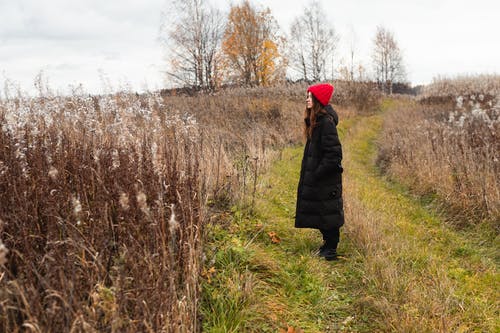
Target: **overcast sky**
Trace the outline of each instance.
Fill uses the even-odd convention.
[[[68,91],[68,86],[82,84],[88,92],[99,92],[103,90],[103,81],[108,81],[114,89],[129,85],[133,90],[154,89],[165,87],[163,71],[166,64],[166,54],[158,39],[161,13],[165,11],[170,0],[6,0],[0,0],[0,84],[6,78],[17,82],[24,91],[34,93],[33,80],[41,70],[53,89],[61,92]],[[347,45],[354,30],[358,60],[370,67],[370,56],[376,27],[381,24],[393,32],[402,50],[410,81],[414,84],[427,84],[437,75],[447,75],[485,73],[500,73],[500,44],[497,37],[500,32],[500,2],[493,0],[410,0],[322,0],[325,15],[341,37],[340,59],[346,55]],[[288,32],[292,20],[302,13],[309,0],[252,0],[259,7],[268,6],[284,32]],[[236,3],[240,1],[216,0],[207,1],[227,12],[230,3]]]

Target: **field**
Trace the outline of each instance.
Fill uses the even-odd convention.
[[[372,85],[337,82],[334,101],[342,120],[340,128],[346,156],[345,195],[347,222],[341,245],[350,258],[332,266],[311,255],[320,239],[314,233],[293,231],[292,222],[298,160],[302,144],[301,125],[306,86],[301,84],[267,88],[231,89],[212,94],[185,94],[172,92],[126,93],[92,96],[78,90],[66,98],[45,92],[33,99],[8,90],[0,101],[0,332],[222,332],[300,330],[308,332],[357,331],[477,331],[498,329],[498,248],[500,169],[498,77],[474,79],[438,81],[420,96],[381,96]]]
[[[227,205],[236,199],[243,200],[252,193],[252,185],[258,171],[266,167],[278,147],[298,141],[297,113],[288,98],[277,104],[270,96],[259,98],[260,92],[246,92],[235,90],[221,96],[179,97],[153,93],[144,95],[120,94],[96,97],[77,92],[69,97],[43,95],[37,98],[13,97],[2,100],[0,106],[2,129],[0,141],[0,215],[3,246],[0,314],[2,331],[13,332],[26,328],[42,332],[81,331],[196,331],[204,225],[209,221],[208,206]]]
[[[385,119],[383,132],[380,143],[379,165],[390,174],[400,179],[422,195],[439,199],[442,207],[446,208],[453,217],[452,224],[467,227],[485,220],[491,222],[498,230],[500,217],[500,107],[500,79],[496,77],[481,76],[473,79],[459,78],[452,80],[442,80],[428,86],[417,102],[409,104],[397,103]]]

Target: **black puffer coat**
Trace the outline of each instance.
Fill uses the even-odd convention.
[[[307,140],[303,157],[297,194],[297,199],[295,223],[295,227],[302,228],[330,229],[344,225],[344,217],[342,195],[342,151],[336,127],[338,123],[338,115],[331,106],[327,104],[325,108],[326,114],[317,116],[317,126],[313,131],[312,138]]]

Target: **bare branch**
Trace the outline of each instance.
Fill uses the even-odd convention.
[[[372,58],[376,78],[379,83],[383,85],[384,89],[387,93],[392,94],[392,85],[396,82],[403,82],[406,78],[406,73],[401,52],[392,32],[381,26],[378,26],[374,41],[374,48]]]
[[[333,70],[333,57],[338,44],[339,38],[331,24],[326,19],[319,1],[312,1],[304,10],[303,15],[296,18],[293,22],[290,31],[290,54],[291,68],[300,74],[303,79],[317,81],[326,79],[330,70]]]
[[[172,7],[169,11],[169,15],[164,18],[163,26],[164,34],[161,39],[168,46],[170,59],[168,72],[169,77],[178,83],[189,86],[212,90],[219,84],[220,75],[216,71],[220,70],[216,55],[220,47],[224,25],[223,15],[217,10],[207,5],[204,0],[189,0],[187,1],[172,1]]]

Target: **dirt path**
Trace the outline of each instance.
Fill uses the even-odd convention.
[[[334,262],[327,262],[313,254],[321,243],[320,233],[314,230],[298,230],[293,228],[296,189],[302,153],[302,147],[283,150],[282,157],[262,179],[254,214],[247,214],[244,209],[234,208],[228,228],[218,228],[212,232],[212,254],[213,272],[204,287],[206,297],[203,307],[205,314],[205,331],[216,332],[359,332],[389,331],[400,332],[499,331],[499,282],[497,252],[494,241],[480,245],[469,235],[452,230],[403,188],[384,179],[373,164],[376,154],[375,140],[381,128],[382,114],[373,116],[346,120],[339,127],[344,150],[344,194],[346,214],[346,225],[342,230],[339,251],[344,257]]]

